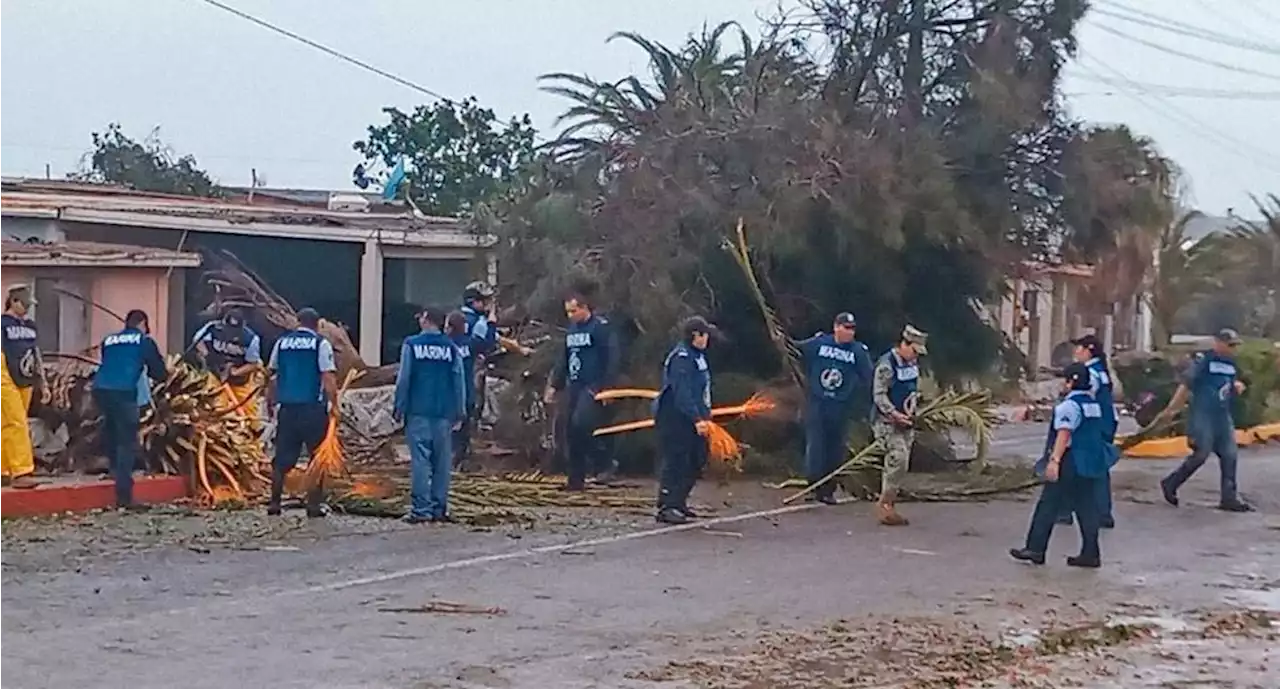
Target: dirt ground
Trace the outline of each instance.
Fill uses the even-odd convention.
[[[1061,560],[1077,546],[1075,533],[1055,533],[1050,563],[1040,569],[1011,562],[1004,552],[1022,542],[1033,492],[980,502],[908,504],[912,526],[894,531],[873,524],[866,504],[781,507],[782,493],[751,482],[698,486],[697,501],[715,510],[714,518],[687,528],[658,528],[647,514],[565,509],[541,511],[536,522],[482,527],[407,526],[393,521],[336,515],[320,522],[248,512],[196,512],[179,508],[140,515],[109,513],[3,524],[3,681],[5,688],[99,686],[218,688],[240,686],[373,688],[644,687],[1274,687],[1280,645],[1280,448],[1244,451],[1240,484],[1261,511],[1241,516],[1212,510],[1218,471],[1208,465],[1184,491],[1184,506],[1176,510],[1161,503],[1154,484],[1172,462],[1124,460],[1115,472],[1118,527],[1104,536],[1105,567],[1098,571],[1070,570]],[[1002,427],[995,450],[1008,457],[1030,457],[1043,438],[1039,425]]]

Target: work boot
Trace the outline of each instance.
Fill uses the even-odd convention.
[[[1104,516],[1100,521],[1100,528],[1105,529],[1114,529],[1116,524],[1113,516]]]
[[[29,474],[13,478],[8,481],[8,486],[15,489],[33,489],[41,485],[46,482],[40,480]]]
[[[282,513],[282,509],[279,502],[268,502],[266,509],[266,516],[280,516]]]
[[[1014,548],[1009,551],[1010,556],[1016,560],[1027,562],[1037,565],[1043,565],[1045,562],[1045,554],[1025,548]]]
[[[881,525],[890,526],[904,526],[909,525],[909,520],[896,511],[895,506],[891,503],[879,503],[877,506],[878,520]]]
[[[416,515],[411,513],[402,518],[403,523],[414,525],[428,523],[434,520],[428,516]]]
[[[664,508],[658,512],[655,518],[657,522],[673,525],[687,524],[691,520],[684,513],[674,508]]]
[[[451,516],[447,514],[442,514],[431,517],[431,521],[434,523],[445,524],[454,524],[458,522]]]
[[[1170,483],[1168,478],[1160,480],[1160,486],[1164,500],[1170,505],[1176,507],[1179,505],[1179,500],[1177,496],[1177,489]]]
[[[678,509],[686,518],[692,520],[696,520],[702,517],[691,508],[687,506]]]
[[[825,505],[834,506],[840,504],[834,494],[824,494],[816,497],[815,500]]]
[[[1249,504],[1237,498],[1232,501],[1220,503],[1217,507],[1219,510],[1237,513],[1245,513],[1254,511],[1254,508]]]
[[[1098,568],[1102,565],[1099,558],[1080,556],[1069,556],[1065,559],[1068,566],[1082,568]]]

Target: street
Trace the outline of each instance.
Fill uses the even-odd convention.
[[[1115,472],[1118,528],[1104,535],[1104,569],[1078,572],[1062,565],[1078,542],[1073,528],[1056,531],[1049,563],[1041,569],[1018,565],[1005,554],[1024,537],[1032,493],[981,503],[907,504],[910,528],[877,527],[866,504],[781,507],[780,493],[746,491],[735,507],[702,524],[661,529],[639,514],[577,530],[399,526],[349,532],[340,522],[306,526],[308,537],[261,547],[211,549],[172,545],[108,553],[60,566],[41,564],[40,548],[54,545],[34,538],[15,554],[5,534],[3,655],[5,688],[100,686],[218,688],[242,686],[429,689],[449,687],[919,686],[951,676],[991,686],[1066,686],[1064,677],[1083,687],[1274,686],[1280,561],[1280,451],[1274,446],[1242,452],[1242,486],[1261,512],[1239,516],[1211,510],[1218,476],[1213,461],[1188,485],[1179,510],[1160,503],[1154,483],[1172,461],[1124,460]],[[1041,424],[1002,427],[995,453],[1031,455],[1043,440]],[[717,487],[701,485],[695,495],[704,501]],[[446,602],[465,609],[432,609]]]

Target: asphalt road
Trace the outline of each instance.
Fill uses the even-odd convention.
[[[619,527],[567,533],[424,527],[312,540],[284,548],[204,553],[184,548],[153,548],[81,563],[76,568],[38,572],[7,556],[3,582],[3,684],[6,689],[95,686],[143,689],[304,688],[828,686],[812,678],[789,684],[775,668],[748,684],[685,676],[690,658],[750,653],[760,635],[846,624],[867,628],[892,616],[896,630],[918,623],[975,625],[990,636],[1038,629],[1054,620],[1107,618],[1126,611],[1182,620],[1198,611],[1279,608],[1280,502],[1261,499],[1262,512],[1236,516],[1210,509],[1218,472],[1210,465],[1188,487],[1180,510],[1158,503],[1153,482],[1171,462],[1125,460],[1116,472],[1118,528],[1104,537],[1105,566],[1100,572],[1071,570],[1061,560],[1077,546],[1075,533],[1056,533],[1050,565],[1034,569],[1009,561],[1004,552],[1022,540],[1030,507],[1026,501],[908,505],[911,527],[891,530],[872,523],[867,505],[785,509],[762,503],[763,515],[732,516],[710,528],[662,529],[640,520]],[[1172,677],[1203,677],[1206,659],[1177,661],[1149,644],[1114,656],[1120,675],[1084,686],[1156,686]],[[1274,642],[1222,642],[1222,680],[1267,687]],[[1252,498],[1280,495],[1280,450],[1247,451],[1241,481]],[[1039,425],[1003,428],[997,451],[1031,454],[1043,440]],[[498,609],[471,614],[414,612],[434,600]],[[853,656],[812,667],[861,663]],[[1061,668],[1083,659],[1063,656]]]

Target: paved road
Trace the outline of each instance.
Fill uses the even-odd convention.
[[[1106,568],[1098,572],[1069,571],[1060,561],[1076,544],[1074,533],[1056,535],[1051,566],[1035,569],[1009,562],[1003,552],[1022,538],[1029,509],[1027,502],[910,505],[911,527],[895,531],[873,525],[865,505],[800,509],[714,525],[714,529],[662,530],[640,522],[626,530],[583,535],[467,531],[463,528],[411,528],[374,535],[321,539],[294,550],[195,552],[185,549],[156,549],[86,564],[75,570],[3,575],[3,682],[6,689],[85,686],[204,689],[250,686],[289,688],[585,687],[660,686],[637,676],[712,645],[737,648],[766,630],[824,625],[836,619],[869,621],[885,615],[968,621],[996,630],[1040,625],[1044,615],[1095,617],[1138,606],[1164,615],[1227,605],[1274,606],[1280,550],[1274,498],[1258,515],[1228,515],[1209,509],[1217,471],[1209,466],[1187,491],[1189,505],[1177,510],[1155,503],[1151,482],[1169,462],[1124,462],[1115,480],[1126,500],[1118,508],[1119,528],[1105,536]],[[1279,493],[1280,451],[1249,452],[1245,474],[1255,492]],[[390,611],[421,606],[434,599],[500,607],[503,615],[443,615]],[[1040,429],[1022,426],[1003,431],[1002,447],[1038,447]],[[1233,679],[1260,680],[1237,666]],[[1163,673],[1192,672],[1177,664]]]

